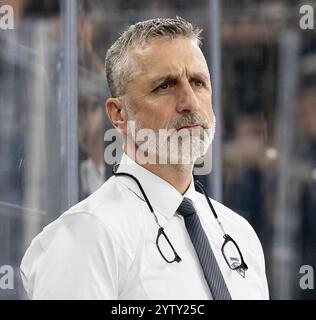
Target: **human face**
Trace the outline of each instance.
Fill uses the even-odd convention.
[[[134,75],[132,80],[128,83],[126,96],[133,113],[133,118],[128,119],[137,121],[137,129],[142,128],[153,129],[156,133],[160,129],[171,129],[202,132],[201,139],[208,129],[214,130],[214,119],[211,101],[211,86],[208,68],[204,57],[199,47],[192,40],[185,38],[179,38],[175,39],[160,39],[154,40],[143,47],[134,49],[130,52],[130,56],[133,62]],[[212,134],[210,134],[208,140],[208,147],[212,139]],[[191,146],[197,145],[191,139]],[[197,153],[193,158],[196,158],[202,155]],[[206,152],[207,147],[202,153]]]

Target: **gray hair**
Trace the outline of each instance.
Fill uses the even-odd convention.
[[[110,93],[112,97],[118,97],[124,95],[126,90],[127,84],[131,79],[132,71],[131,64],[128,64],[129,60],[128,51],[138,45],[144,45],[156,38],[170,38],[185,37],[193,40],[197,45],[201,46],[201,39],[200,34],[202,30],[192,25],[191,23],[180,17],[175,18],[157,18],[139,22],[128,27],[114,43],[107,52],[105,60],[105,70]]]

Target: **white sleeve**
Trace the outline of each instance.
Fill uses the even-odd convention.
[[[85,213],[75,213],[63,216],[63,221],[56,229],[54,233],[45,238],[40,236],[36,238],[37,243],[32,243],[33,247],[37,245],[37,258],[33,259],[32,266],[28,268],[27,290],[28,294],[31,299],[118,299],[118,258],[115,242],[110,231],[106,229],[102,222],[92,215]],[[23,262],[22,260],[21,270],[23,275]]]

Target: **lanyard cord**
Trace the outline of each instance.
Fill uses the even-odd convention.
[[[140,183],[136,177],[131,174],[123,172],[116,172],[116,166],[119,164],[117,164],[112,167],[112,173],[116,176],[127,176],[133,179],[137,184],[142,193],[143,196],[151,212],[152,212],[159,227],[161,227],[161,225],[160,225],[157,217],[151,205],[151,204],[148,199]]]
[[[222,224],[218,218],[217,214],[210,200],[204,187],[200,181],[197,180],[194,182],[195,184],[203,194],[205,197],[217,222],[224,235],[225,238],[226,234],[226,233],[224,229]]]
[[[157,243],[158,239],[160,233],[164,234],[165,237],[172,249],[175,255],[175,260],[173,261],[180,262],[181,260],[180,256],[176,252],[170,241],[164,231],[163,227],[159,223],[158,219],[140,183],[136,177],[131,174],[124,172],[116,172],[118,164],[116,164],[112,167],[112,171],[115,176],[127,176],[133,179],[137,184],[150,210],[153,214],[156,222],[159,227],[157,240],[156,241],[157,246],[160,253],[167,262],[170,263],[162,254]],[[222,247],[222,252],[227,263],[229,265],[226,257],[224,253],[223,249],[227,241],[232,241],[236,247],[241,257],[243,264],[242,268],[245,270],[249,269],[243,259],[242,255],[239,248],[237,244],[225,231],[222,225],[210,200],[204,187],[200,181],[196,180],[194,183],[204,195],[218,224],[224,235],[225,242]],[[228,267],[232,269],[231,266]]]
[[[150,202],[147,197],[140,183],[136,177],[131,174],[123,172],[116,172],[116,167],[120,164],[115,164],[112,168],[112,173],[116,176],[127,176],[133,179],[137,184],[149,208],[151,212],[152,212],[159,227],[162,227],[159,223],[158,219],[152,207]],[[222,225],[210,200],[204,187],[200,181],[197,180],[193,182],[195,183],[195,184],[203,194],[204,195],[213,214],[220,228],[224,234],[225,237],[226,233]]]

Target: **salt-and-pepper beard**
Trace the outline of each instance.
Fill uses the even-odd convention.
[[[136,149],[139,148],[145,155],[147,152],[147,159],[151,159],[151,163],[166,164],[194,164],[196,160],[206,153],[214,138],[216,121],[215,116],[213,118],[213,122],[211,125],[206,121],[197,113],[190,113],[169,124],[169,128],[156,131],[148,128],[144,128],[135,117],[132,109],[128,104],[124,104],[128,115],[128,139],[136,144]],[[201,125],[190,129],[184,128],[178,131],[182,127],[192,125]],[[137,142],[137,136],[148,137],[147,142],[142,139]],[[146,133],[150,133],[154,132],[154,139],[150,139],[150,135]],[[144,130],[143,135],[139,135],[140,130]],[[180,139],[176,138],[180,136]]]

